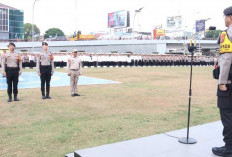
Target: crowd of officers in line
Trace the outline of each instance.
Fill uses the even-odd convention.
[[[86,67],[108,67],[135,66],[187,66],[191,64],[191,57],[187,55],[166,55],[144,54],[113,54],[115,53],[109,54],[100,54],[82,53],[78,53],[78,55],[81,60],[83,65],[81,66]],[[58,67],[62,68],[67,66],[67,62],[69,57],[70,57],[71,53],[52,53],[54,57],[54,68]],[[24,53],[20,56],[22,56],[22,64],[23,68],[27,67],[31,68],[36,67],[37,58],[36,56],[37,54],[28,53]],[[203,56],[194,56],[193,61],[193,65],[205,66],[214,65],[216,59],[215,57]]]

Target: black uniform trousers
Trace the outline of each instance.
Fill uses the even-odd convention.
[[[17,68],[14,68],[6,67],[6,76],[7,74],[6,78],[8,87],[7,90],[7,92],[9,97],[12,97],[12,85],[13,87],[13,92],[14,96],[17,96],[18,92],[18,82],[19,74],[19,70],[18,66]]]
[[[45,83],[46,85],[46,93],[48,96],[50,92],[50,88],[51,74],[51,68],[50,64],[49,66],[42,66],[41,64],[40,69],[41,77],[40,75],[41,83],[41,91],[43,96],[45,93]]]
[[[218,89],[217,93],[218,99],[218,105],[220,112],[221,119],[223,126],[223,134],[224,138],[225,146],[231,149],[232,149],[232,87],[231,85],[227,85],[227,91],[222,91]]]

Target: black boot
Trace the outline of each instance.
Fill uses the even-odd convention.
[[[228,148],[225,146],[221,147],[216,147],[212,148],[212,152],[216,155],[226,157],[232,157],[232,148]]]
[[[7,101],[8,102],[12,102],[12,97],[10,95]]]
[[[73,95],[77,96],[81,96],[77,93]]]
[[[20,101],[17,97],[17,95],[14,95],[14,101]]]
[[[45,94],[46,93],[42,92],[42,99],[46,99]]]
[[[49,95],[49,91],[46,91],[46,99],[51,99],[51,97]]]

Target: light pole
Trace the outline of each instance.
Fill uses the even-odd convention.
[[[135,10],[135,12],[133,22],[132,34],[133,40],[132,38],[133,42],[133,54],[134,52],[134,33],[135,31],[134,30],[135,18],[138,12],[139,14],[144,7],[143,7],[137,10]]]
[[[36,1],[37,1],[39,0],[35,0],[33,4],[33,8],[32,17],[32,51],[34,54],[34,10]]]
[[[75,0],[75,26],[76,24],[75,32],[77,32],[77,0]]]
[[[134,32],[134,30],[135,18],[138,12],[139,14],[144,7],[143,7],[137,10],[135,10],[135,13],[133,21],[133,31],[131,32]]]

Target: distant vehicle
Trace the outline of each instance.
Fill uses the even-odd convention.
[[[77,35],[76,37],[70,38],[71,41],[84,40],[96,40],[95,36],[93,35],[79,35],[81,34]]]
[[[170,40],[170,37],[168,36],[162,36],[161,35],[160,40]]]
[[[50,40],[53,41],[67,41],[67,38],[64,36],[57,36],[55,37],[54,37]]]

